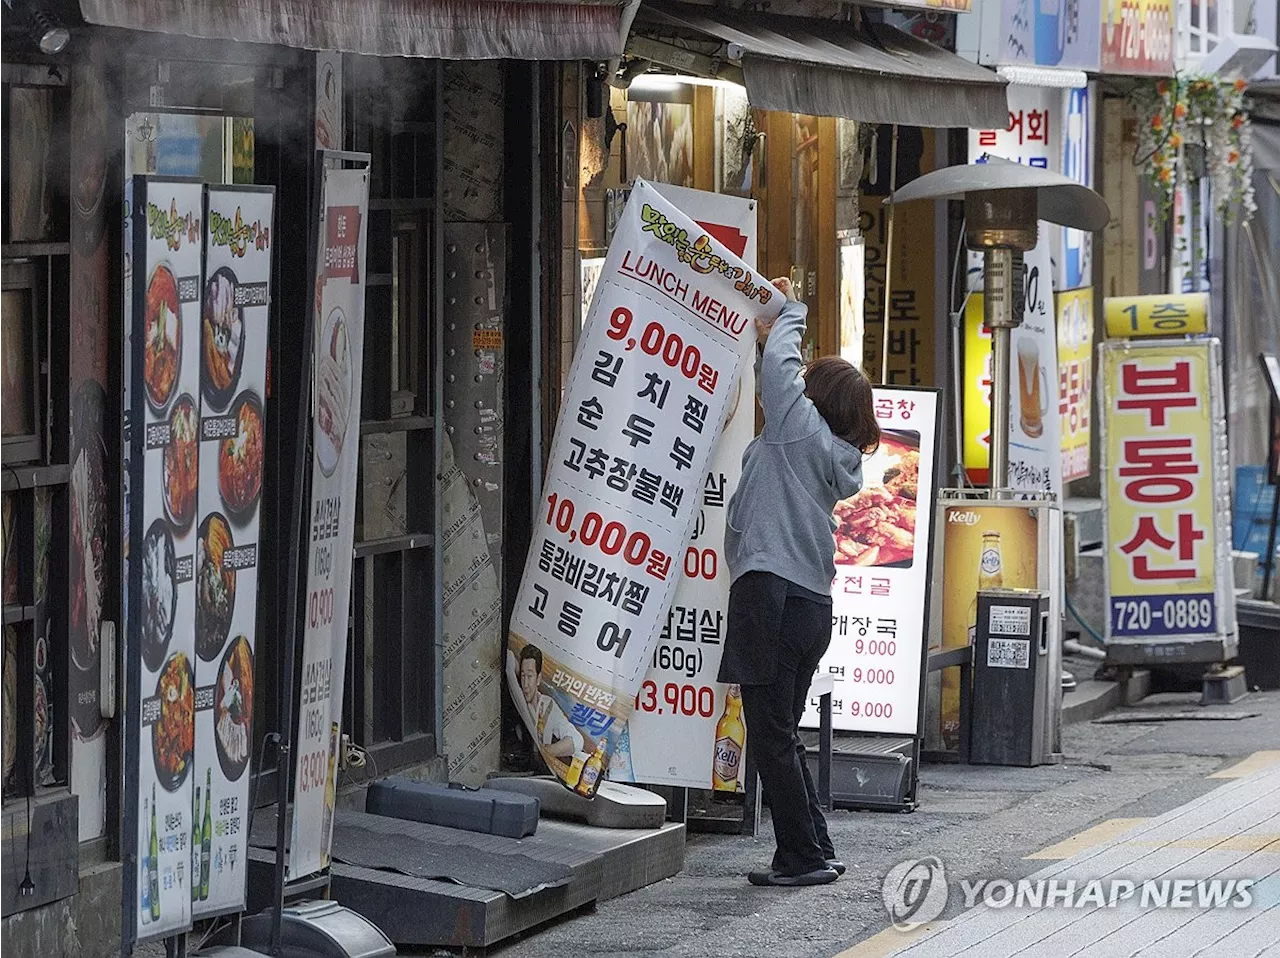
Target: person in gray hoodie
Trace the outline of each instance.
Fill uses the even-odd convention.
[[[744,452],[742,479],[728,507],[725,556],[732,580],[725,644],[718,679],[741,687],[749,744],[771,812],[777,847],[770,869],[751,872],[748,878],[755,885],[802,886],[834,882],[846,867],[837,859],[818,800],[798,731],[813,676],[831,640],[831,585],[835,575],[833,506],[856,493],[862,485],[862,457],[875,450],[880,438],[869,381],[856,367],[839,358],[821,358],[805,367],[800,353],[808,309],[797,301],[788,279],[772,281],[789,301],[772,324],[757,320],[756,384],[765,426]]]

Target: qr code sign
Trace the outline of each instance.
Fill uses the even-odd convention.
[[[1017,669],[1029,669],[1030,657],[1030,639],[1001,639],[991,638],[988,645],[987,666],[991,667]]]

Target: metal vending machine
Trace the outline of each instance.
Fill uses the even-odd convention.
[[[970,754],[970,763],[1027,767],[1045,764],[1046,731],[1053,686],[1060,686],[1058,672],[1049,669],[1050,596],[1037,590],[992,589],[979,591],[974,648],[974,686]]]
[[[994,498],[988,490],[952,489],[939,492],[935,517],[932,594],[929,630],[931,652],[975,644],[979,614],[979,592],[1004,589],[1033,590],[1045,596],[1047,614],[1045,673],[1059,678],[1062,666],[1063,569],[1062,512],[1056,497],[1046,493],[1003,493]],[[960,714],[960,669],[954,668],[928,676],[925,745],[930,754],[954,754],[959,750],[962,725]],[[1061,750],[1061,681],[1050,681],[1042,704],[1041,753],[1045,761],[1054,761]],[[982,693],[975,680],[975,698]]]

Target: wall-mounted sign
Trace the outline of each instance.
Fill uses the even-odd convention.
[[[1061,293],[1057,296],[1058,382],[1057,388],[1062,458],[1062,477],[1064,483],[1088,476],[1090,472],[1090,446],[1093,394],[1093,289],[1087,288]]]
[[[994,59],[982,61],[1002,64],[1019,64],[1097,72],[1100,62],[1100,37],[1095,25],[1099,22],[1101,0],[1075,0],[1069,3],[1038,0],[1003,0],[1001,7],[1001,21]]]
[[[1207,293],[1192,293],[1125,297],[1109,297],[1104,300],[1104,311],[1106,334],[1109,338],[1124,339],[1142,337],[1200,335],[1208,331],[1209,298]]]
[[[1172,0],[1103,0],[1101,14],[1101,69],[1103,73],[1162,76],[1172,76],[1174,64],[1174,9]]]

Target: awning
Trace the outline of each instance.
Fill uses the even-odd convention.
[[[711,38],[722,47],[715,58],[740,67],[749,102],[757,108],[804,114],[847,117],[859,121],[929,127],[1003,128],[1009,123],[1005,81],[990,71],[888,25],[867,23],[860,29],[849,22],[725,10],[657,0],[645,0],[633,33],[668,44],[672,50],[697,49],[699,43]]]
[[[390,55],[452,59],[484,59],[551,60],[606,59],[622,53],[621,16],[625,0],[375,0],[79,0],[86,21],[99,25],[204,38],[251,42],[370,55]]]

